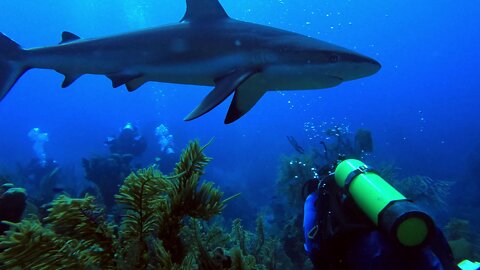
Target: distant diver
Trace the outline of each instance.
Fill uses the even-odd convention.
[[[129,91],[133,91],[149,81],[210,86],[215,87],[205,98],[184,120],[192,120],[210,111],[232,94],[235,93],[224,122],[228,124],[234,122],[248,112],[267,91],[320,89],[337,86],[345,81],[354,80],[375,74],[381,67],[379,63],[373,59],[338,46],[299,34],[266,26],[236,20],[229,17],[218,0],[187,0],[187,10],[180,22],[176,24],[98,39],[82,39],[71,32],[63,32],[61,41],[59,45],[29,49],[24,49],[0,32],[0,100],[4,98],[15,83],[30,68],[52,69],[66,76],[61,87],[67,87],[84,74],[97,74],[106,75],[112,82],[114,88],[125,84]]]
[[[40,130],[40,128],[33,128],[29,131],[28,135],[33,144],[33,148],[35,155],[25,166],[18,165],[18,173],[21,174],[25,181],[23,186],[29,191],[29,196],[35,203],[40,205],[52,199],[55,193],[59,193],[55,189],[59,187],[61,175],[59,175],[60,169],[59,165],[55,159],[48,158],[44,148],[45,144],[49,141],[49,134]]]
[[[129,174],[135,170],[134,165],[131,164],[134,158],[141,156],[146,150],[147,146],[147,141],[140,133],[136,126],[129,122],[121,129],[118,135],[106,138],[105,144],[109,149],[111,155],[105,156],[96,156],[89,159],[83,157],[82,163],[85,173],[85,178],[94,184],[86,188],[82,193],[96,194],[105,205],[108,210],[112,209],[115,204],[114,195],[118,192],[118,188]]]
[[[140,156],[146,149],[147,143],[145,138],[139,134],[138,128],[130,123],[127,123],[121,130],[117,137],[107,137],[105,143],[109,148],[110,152],[113,154],[126,155],[130,155],[134,157]]]
[[[39,162],[39,165],[43,167],[46,166],[47,161],[46,154],[44,148],[44,144],[49,141],[48,133],[44,132],[41,132],[39,128],[33,128],[28,134],[29,138],[33,141],[34,145],[33,144],[33,149],[36,155]]]

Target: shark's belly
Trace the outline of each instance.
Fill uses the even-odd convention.
[[[315,68],[310,68],[303,66],[294,66],[278,65],[266,68],[258,78],[269,90],[309,90],[333,87],[343,82],[340,78],[326,74],[321,69]]]
[[[239,68],[245,61],[246,56],[242,55],[231,55],[208,59],[201,59],[185,62],[171,63],[168,65],[161,64],[147,66],[139,68],[150,81],[155,81],[182,84],[205,85],[210,86],[215,84],[215,79],[222,77],[231,72]]]

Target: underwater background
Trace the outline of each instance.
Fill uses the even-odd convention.
[[[480,5],[476,0],[373,1],[343,0],[338,1],[288,0],[235,1],[223,0],[222,4],[229,15],[236,19],[275,27],[307,35],[348,48],[373,58],[382,63],[382,69],[373,76],[345,83],[333,88],[315,91],[286,91],[268,92],[247,115],[232,124],[223,125],[228,102],[222,104],[204,116],[188,123],[182,120],[210,92],[210,87],[156,83],[150,82],[130,94],[124,87],[113,89],[109,80],[101,76],[86,75],[65,90],[60,87],[64,76],[50,70],[31,70],[24,75],[0,104],[0,174],[14,176],[36,156],[29,133],[35,127],[47,133],[49,140],[44,146],[46,158],[55,160],[67,177],[58,180],[61,186],[73,196],[80,196],[85,188],[92,186],[86,180],[83,159],[110,155],[104,140],[109,136],[116,136],[126,123],[132,123],[147,140],[147,150],[131,162],[137,167],[147,167],[163,154],[154,130],[163,123],[173,137],[176,158],[191,139],[198,139],[202,145],[214,138],[204,153],[213,158],[202,178],[216,183],[229,196],[240,192],[241,196],[229,202],[224,212],[227,217],[240,217],[246,228],[253,231],[258,214],[271,215],[272,202],[282,200],[279,185],[285,160],[295,160],[299,155],[285,137],[293,136],[304,149],[321,149],[320,141],[333,142],[336,137],[327,131],[341,126],[342,136],[350,136],[360,129],[370,130],[375,149],[363,157],[374,166],[394,168],[396,180],[415,176],[428,177],[427,184],[441,183],[444,189],[438,204],[430,202],[428,206],[442,228],[454,217],[470,223],[469,242],[478,242],[480,223],[480,49]],[[36,1],[0,1],[0,31],[26,48],[58,44],[64,30],[84,38],[100,37],[178,22],[185,12],[185,1],[149,0],[96,1],[88,0],[58,1],[54,0]],[[432,195],[435,191],[427,189],[421,191],[419,197]],[[28,194],[36,195],[38,190],[27,190]]]

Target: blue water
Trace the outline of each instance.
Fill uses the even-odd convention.
[[[82,178],[81,159],[109,153],[103,144],[105,137],[115,135],[126,122],[133,122],[148,139],[149,148],[139,161],[147,166],[159,152],[153,129],[160,124],[167,125],[175,139],[175,144],[179,151],[189,140],[197,138],[203,143],[215,138],[206,153],[214,158],[207,172],[208,179],[244,192],[260,205],[267,204],[278,173],[279,155],[295,153],[285,137],[292,134],[305,147],[318,146],[320,141],[312,139],[325,123],[344,124],[352,130],[363,127],[372,131],[375,145],[374,160],[395,162],[403,175],[427,175],[433,178],[461,182],[478,188],[480,173],[473,175],[467,165],[473,148],[480,143],[480,55],[479,4],[476,0],[372,1],[347,0],[325,1],[304,0],[300,1],[286,0],[239,1],[223,0],[223,4],[230,17],[297,32],[349,48],[376,59],[382,64],[382,69],[374,76],[345,83],[332,89],[308,91],[268,92],[251,111],[238,121],[228,126],[222,123],[230,102],[225,102],[201,118],[188,122],[181,120],[209,93],[210,87],[149,83],[131,94],[123,87],[112,89],[110,81],[102,76],[85,75],[67,89],[60,88],[63,76],[51,70],[31,70],[22,77],[0,105],[0,164],[7,168],[14,168],[16,162],[25,163],[35,156],[27,134],[34,126],[49,133],[50,140],[45,146],[47,157],[56,159],[61,166],[74,166]],[[0,1],[0,31],[26,48],[58,44],[62,31],[69,31],[86,38],[99,37],[177,22],[184,15],[185,1],[149,0],[100,1],[86,0],[56,1],[52,0],[36,1]],[[315,126],[317,131],[305,127]]]

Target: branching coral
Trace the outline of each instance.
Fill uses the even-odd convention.
[[[276,238],[267,236],[265,232],[263,221],[263,217],[259,216],[257,220],[257,229],[255,233],[244,230],[240,220],[236,219],[232,224],[232,229],[230,233],[225,232],[217,223],[211,226],[197,220],[192,219],[189,225],[185,227],[182,231],[185,240],[193,244],[190,251],[196,254],[198,268],[203,270],[210,269],[292,269],[290,264],[278,258],[282,251],[279,242]]]
[[[218,224],[214,224],[210,229],[207,224],[202,224],[199,220],[191,218],[188,226],[186,226],[181,230],[185,241],[191,244],[190,247],[189,254],[194,254],[198,265],[198,269],[204,270],[215,269],[224,269],[225,259],[229,259],[225,255],[223,248],[220,248],[227,246],[230,240],[228,234],[225,234]]]
[[[5,236],[0,236],[0,250],[4,250],[0,254],[0,260],[2,269],[35,269],[39,270],[60,269],[87,269],[89,262],[77,259],[83,256],[84,251],[78,251],[77,249],[80,245],[77,241],[60,238],[51,230],[42,226],[39,220],[34,218],[23,220],[20,224],[10,223],[11,228]],[[72,256],[74,252],[79,256]]]
[[[135,247],[138,254],[138,260],[144,260],[136,262],[136,266],[148,264],[143,255],[147,250],[147,238],[151,236],[157,229],[159,219],[160,220],[162,211],[165,211],[166,205],[166,199],[163,194],[170,186],[168,179],[152,167],[151,168],[140,170],[136,173],[130,174],[125,180],[118,193],[115,197],[118,203],[123,206],[126,212],[122,219],[121,228],[121,236],[123,241],[136,243]]]
[[[99,265],[104,269],[112,269],[114,264],[113,260],[115,256],[116,248],[114,230],[113,225],[105,222],[103,212],[95,204],[94,197],[88,195],[82,199],[73,199],[64,195],[62,195],[52,202],[51,206],[48,210],[49,214],[45,219],[55,233],[65,239],[74,240],[78,241],[84,248],[92,251],[89,257],[90,264]]]
[[[198,188],[200,178],[204,173],[205,166],[212,160],[202,153],[207,145],[201,147],[197,141],[193,141],[181,155],[180,162],[175,165],[174,173],[178,176],[176,180],[172,182],[173,188],[168,191],[170,200],[170,206],[171,212],[177,215],[187,215],[195,218],[199,218],[207,220],[221,212],[225,206],[225,201],[221,200],[223,193],[214,187],[212,182],[205,182]]]
[[[234,270],[252,270],[256,269],[257,266],[255,262],[255,258],[253,256],[249,255],[244,255],[239,247],[235,247],[230,250],[230,252],[232,259],[232,265],[231,269]]]
[[[254,257],[254,261],[257,265],[255,269],[267,268],[270,269],[281,269],[280,264],[277,259],[277,255],[280,251],[279,240],[273,237],[268,237],[265,232],[263,216],[259,216],[257,219],[257,225],[255,234],[244,230],[239,219],[235,220],[232,226],[232,239],[236,245],[232,250],[232,257],[235,266],[235,260],[237,260],[237,265],[239,268],[242,264],[238,263],[238,260],[243,260],[243,265],[248,268],[251,264],[250,262]],[[242,256],[235,255],[238,249],[241,253]]]

